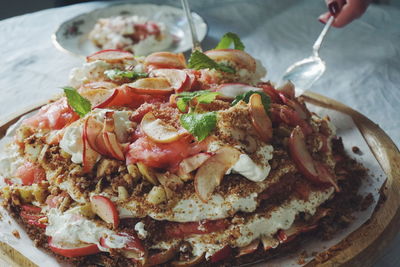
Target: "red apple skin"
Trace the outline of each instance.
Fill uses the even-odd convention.
[[[50,236],[48,243],[49,247],[55,254],[62,255],[62,256],[70,258],[75,257],[85,256],[99,253],[100,251],[96,244],[87,244],[86,246],[74,248],[65,248],[59,247],[55,244],[52,242],[52,238]]]
[[[266,112],[264,107],[262,103],[261,96],[258,94],[252,94],[250,97],[249,102],[250,110],[249,108],[252,124],[255,129],[261,140],[267,143],[272,139],[273,132],[272,123],[270,118]]]
[[[92,108],[104,108],[108,106],[108,104],[109,104],[117,97],[119,90],[115,89],[111,95],[101,103],[100,103],[97,105]]]
[[[295,163],[300,172],[310,181],[318,185],[325,185],[329,184],[333,186],[338,193],[340,190],[333,176],[328,169],[323,163],[313,160],[310,154],[307,150],[304,138],[304,134],[299,126],[298,127],[294,128],[289,139],[289,148],[290,154],[292,159]]]
[[[107,149],[107,150],[112,156],[113,157],[119,160],[125,160],[125,157],[121,146],[118,142],[115,134],[110,132],[103,132],[103,137],[104,143]]]
[[[103,126],[103,124],[95,119],[95,118],[91,116],[87,118],[87,120],[84,125],[85,138],[86,138],[89,145],[92,149],[103,155],[107,155],[107,151],[102,149],[102,148],[97,145],[97,137],[101,134]]]
[[[186,68],[186,61],[184,55],[181,53],[176,54],[169,52],[156,52],[147,56],[144,63],[146,67],[148,70],[161,69],[182,69]]]
[[[82,155],[83,157],[82,162],[83,168],[83,172],[86,173],[90,172],[93,168],[96,163],[97,159],[99,155],[89,144],[88,139],[88,135],[87,131],[88,127],[88,120],[86,120],[83,129],[82,135],[83,151]]]
[[[125,84],[125,86],[129,88],[132,92],[139,94],[141,94],[167,96],[174,92],[174,89],[166,78],[162,77],[149,77],[151,78],[146,78],[140,79],[134,82],[129,84]]]
[[[95,53],[86,57],[86,61],[88,62],[92,62],[96,60],[101,60],[112,64],[115,63],[119,63],[124,61],[125,60],[133,60],[134,58],[133,54],[132,53],[121,50],[113,49],[109,49],[105,50],[102,50]]]
[[[176,247],[172,247],[167,250],[154,254],[149,256],[146,262],[146,267],[149,266],[157,266],[161,264],[165,263],[172,259],[176,255],[177,251],[177,249]]]
[[[210,257],[210,261],[211,263],[215,263],[225,259],[229,257],[232,253],[232,248],[228,245],[223,248],[215,253]]]
[[[119,216],[118,211],[114,203],[108,198],[104,196],[96,195],[91,198],[91,202],[92,210],[102,219],[106,222],[109,223],[113,224],[114,228],[117,228],[119,224]]]
[[[315,182],[319,182],[318,175],[317,171],[314,165],[314,161],[311,156],[307,149],[305,142],[304,135],[300,127],[298,126],[293,129],[289,139],[289,149],[291,157],[294,162],[299,170],[305,177],[311,181]]]
[[[279,95],[283,103],[284,103],[295,110],[301,119],[305,120],[309,118],[310,116],[308,112],[305,107],[296,100],[295,99],[291,99],[285,96],[284,94],[280,93],[279,94]]]

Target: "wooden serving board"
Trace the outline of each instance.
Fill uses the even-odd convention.
[[[378,206],[370,220],[351,234],[338,245],[332,248],[332,256],[325,263],[310,262],[305,266],[371,266],[377,258],[392,240],[396,235],[399,230],[400,224],[400,152],[393,142],[379,126],[358,112],[336,101],[315,93],[310,92],[306,92],[303,96],[306,102],[310,103],[347,114],[351,116],[383,170],[387,176],[387,180],[382,189],[382,201]],[[7,245],[0,242],[0,266],[12,266],[35,267],[37,266],[31,262],[24,256]],[[23,115],[39,108],[38,106],[28,109],[14,116],[8,120],[0,122],[0,139],[4,136],[7,129]]]

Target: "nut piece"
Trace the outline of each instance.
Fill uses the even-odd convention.
[[[164,190],[161,186],[154,186],[148,194],[147,197],[147,201],[152,204],[156,205],[166,201],[166,194]]]
[[[127,169],[129,174],[132,178],[132,181],[135,181],[139,179],[141,175],[139,170],[136,164],[129,164],[128,166],[127,164]]]
[[[129,196],[127,189],[123,186],[118,186],[118,198],[121,200],[126,200]]]
[[[48,194],[47,190],[48,184],[33,184],[32,187],[33,191],[32,193],[36,201],[41,202],[39,203],[44,203],[46,199]]]
[[[16,189],[19,194],[21,201],[27,203],[34,201],[33,188],[30,186],[24,186],[22,187],[16,188]]]
[[[97,169],[97,177],[101,177],[106,175],[110,175],[112,173],[117,171],[119,166],[119,165],[118,161],[114,160],[106,159],[102,159],[99,163]]]
[[[156,185],[158,184],[158,181],[155,172],[149,167],[140,162],[138,162],[137,165],[139,171],[145,179],[149,181],[151,184]],[[129,172],[129,169],[128,170]]]
[[[27,143],[26,145],[25,143],[25,154],[28,160],[32,162],[33,162],[37,161],[40,154],[42,150],[42,145],[36,144],[31,144]]]

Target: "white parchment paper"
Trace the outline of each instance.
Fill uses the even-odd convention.
[[[328,115],[337,129],[337,135],[342,137],[346,152],[352,157],[369,169],[369,173],[368,178],[364,181],[360,190],[360,194],[365,196],[371,192],[375,201],[366,210],[355,213],[356,220],[347,228],[341,232],[337,233],[333,239],[327,241],[311,240],[300,251],[307,251],[307,256],[324,251],[338,243],[368,220],[371,216],[379,198],[379,190],[387,177],[380,167],[358,129],[350,116],[342,113],[313,105],[307,105],[311,111],[315,112],[322,117]],[[57,262],[55,258],[44,251],[34,247],[33,243],[21,227],[7,213],[3,208],[0,208],[1,219],[0,222],[0,241],[4,242],[20,252],[33,262],[39,266],[47,267],[68,266],[68,265]],[[300,250],[299,252],[270,261],[268,266],[299,266],[298,262]],[[3,150],[5,145],[10,142],[14,131],[11,127],[6,137],[0,140],[0,149]],[[361,149],[362,155],[355,154],[350,150],[354,145]],[[21,238],[17,239],[11,232],[16,229],[20,234]],[[311,256],[305,260],[308,262],[313,259]],[[0,186],[4,183],[0,176]],[[256,266],[263,266],[261,263]]]

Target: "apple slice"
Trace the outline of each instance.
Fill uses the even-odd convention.
[[[190,157],[183,159],[180,163],[178,167],[178,172],[177,170],[178,175],[184,175],[189,173],[197,169],[198,168],[207,160],[214,154],[210,153],[207,153],[201,152]]]
[[[290,81],[287,81],[285,84],[277,88],[277,91],[280,93],[282,93],[287,97],[291,99],[295,99],[295,88],[294,84]]]
[[[211,263],[213,263],[218,262],[227,258],[232,254],[232,248],[228,245],[213,254],[209,259]]]
[[[48,243],[50,249],[56,254],[71,258],[72,257],[77,257],[90,255],[99,253],[100,251],[97,245],[95,244],[82,244],[71,247],[63,247],[55,243],[51,237],[50,236]]]
[[[306,108],[300,103],[295,99],[291,99],[285,96],[284,94],[280,93],[279,94],[279,95],[283,103],[294,109],[297,113],[301,119],[305,120],[309,118],[310,116]]]
[[[90,172],[93,168],[96,163],[99,156],[99,153],[92,148],[89,143],[88,138],[89,140],[87,129],[88,131],[88,119],[86,119],[83,128],[82,137],[83,149],[82,158],[83,172],[86,173]]]
[[[98,195],[91,197],[91,205],[93,212],[97,214],[101,219],[108,223],[112,223],[114,228],[117,228],[119,224],[119,215],[116,207],[114,203],[108,198],[104,196]]]
[[[312,134],[313,130],[309,124],[304,120],[303,120],[297,112],[291,108],[287,106],[283,105],[278,105],[277,109],[278,109],[279,116],[282,121],[291,126],[300,126],[302,130],[305,135]]]
[[[160,95],[168,95],[174,92],[174,88],[170,84],[169,80],[163,77],[150,77],[152,78],[147,78],[139,79],[136,81],[132,83],[126,84],[124,84],[134,92],[139,94]]]
[[[85,122],[83,131],[85,134],[85,138],[86,138],[89,145],[92,149],[103,155],[108,155],[108,153],[106,149],[102,147],[98,146],[97,141],[98,136],[102,133],[103,124],[90,115]]]
[[[314,161],[311,156],[307,149],[305,142],[305,138],[303,132],[299,126],[296,126],[292,131],[289,140],[289,148],[290,154],[292,159],[295,163],[300,172],[308,179],[313,182],[320,182],[317,171],[314,164]]]
[[[92,62],[97,60],[101,60],[111,64],[117,63],[121,63],[126,60],[133,60],[135,56],[131,53],[126,51],[113,49],[108,49],[106,50],[102,50],[95,53],[86,57],[86,61],[88,62]]]
[[[260,243],[260,239],[255,239],[257,240],[254,240],[248,245],[244,247],[239,248],[239,252],[238,255],[236,255],[237,258],[242,256],[250,254],[254,252],[258,249]]]
[[[111,101],[115,99],[118,94],[119,91],[115,89],[108,90],[104,89],[94,89],[83,92],[81,95],[88,99],[91,103],[93,108],[103,108],[107,106]]]
[[[171,85],[171,86],[175,91],[175,93],[177,93],[185,91],[189,91],[191,84],[191,79],[187,73],[185,71],[177,69],[156,69],[151,72],[151,74],[155,77],[162,77],[167,79]]]
[[[176,247],[174,246],[172,246],[168,249],[155,254],[149,256],[147,260],[145,265],[146,267],[151,266],[157,266],[159,265],[167,262],[173,258],[174,258],[178,251]]]
[[[256,62],[254,58],[247,53],[241,50],[229,49],[219,49],[215,50],[210,50],[204,53],[206,54],[206,55],[215,61],[219,62],[220,61],[232,61],[240,68],[246,69],[250,71],[251,72],[255,72],[256,70]]]
[[[272,128],[272,124],[271,120],[267,114],[263,105],[261,97],[259,94],[252,94],[249,99],[250,113],[251,120],[253,125],[261,140],[267,143],[271,140],[273,132]]]
[[[238,161],[240,154],[238,150],[232,147],[221,147],[212,157],[211,157],[204,162],[197,171],[194,180],[194,184],[197,196],[204,202],[208,201],[216,187],[220,184],[226,172],[230,168]]]
[[[171,264],[174,267],[189,267],[200,266],[200,265],[205,259],[205,253],[204,253],[200,255],[187,260],[172,261]]]
[[[272,103],[278,103],[278,104],[282,103],[282,102],[279,95],[278,91],[269,83],[260,83],[256,85],[260,87],[261,87],[266,94],[270,97]]]
[[[178,140],[181,136],[177,129],[161,120],[155,117],[152,112],[148,112],[143,116],[141,123],[141,128],[144,133],[153,141],[159,143],[170,143]]]
[[[151,54],[146,57],[144,63],[147,68],[152,70],[157,69],[164,69],[162,68],[171,69],[182,69],[186,68],[186,61],[184,55],[181,53],[176,54],[169,52],[156,52]]]
[[[220,93],[225,97],[228,98],[235,99],[236,96],[243,94],[250,91],[262,91],[262,89],[260,88],[251,86],[247,84],[237,83],[226,83],[221,85],[215,90]]]
[[[323,184],[330,184],[334,187],[336,192],[340,192],[340,189],[335,180],[333,175],[331,173],[327,167],[327,166],[320,162],[315,161],[314,164],[316,168],[318,175],[319,182]]]
[[[117,234],[120,236],[127,237],[128,241],[122,252],[123,255],[128,258],[135,258],[133,259],[143,258],[146,256],[147,252],[138,236],[134,233],[130,233],[122,232]]]
[[[105,146],[106,147],[108,152],[115,158],[119,160],[125,160],[125,155],[124,155],[122,147],[118,141],[116,136],[115,133],[109,132],[103,132],[103,138]]]

